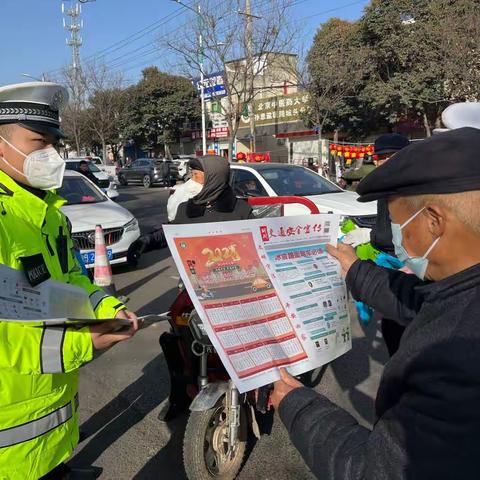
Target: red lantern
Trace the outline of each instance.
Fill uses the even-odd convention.
[[[241,152],[237,153],[236,157],[237,161],[245,161],[247,157],[245,153]]]
[[[344,149],[344,148],[342,145],[338,145],[338,152],[342,152]]]

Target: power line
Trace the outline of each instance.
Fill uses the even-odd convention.
[[[129,63],[143,57],[150,55],[159,49],[153,46],[155,42],[157,43],[163,39],[173,35],[187,26],[190,23],[185,23],[157,38],[153,41],[150,41],[134,49],[124,53],[111,60],[106,62],[106,66],[113,69],[123,66],[125,63]],[[145,31],[143,35],[137,37],[134,41],[135,41],[149,33],[150,33],[156,29],[151,29],[147,32],[148,27],[146,27],[140,31]],[[112,50],[108,55],[124,47],[121,45]],[[228,0],[223,0],[216,5],[217,9]],[[260,3],[260,7],[270,2],[268,0],[264,0]],[[230,17],[237,14],[234,10],[225,17]],[[183,13],[182,10],[174,15],[176,17]],[[113,46],[101,50],[97,55],[102,52]],[[143,50],[147,50],[140,55],[137,54]],[[172,20],[174,17],[171,17],[168,21]],[[93,59],[91,61],[87,63],[93,63]],[[92,55],[86,58],[92,58]]]
[[[304,17],[300,18],[299,21],[305,20],[314,17],[324,15],[338,11],[348,7],[357,5],[363,3],[365,3],[365,0],[357,0],[357,1],[327,10],[320,12],[314,13]],[[308,0],[299,0],[298,3],[302,3]]]
[[[129,44],[136,41],[163,26],[179,16],[186,9],[183,6],[166,16],[160,19],[146,27],[130,35],[122,40],[118,41],[111,45],[86,57],[84,60],[87,61],[95,57],[105,56],[105,52],[110,50],[117,51],[125,45]]]
[[[129,71],[146,65],[150,62],[162,57],[163,53],[154,45],[169,36],[174,36],[175,33],[188,26],[190,22],[186,22],[160,36],[155,39],[126,52],[106,62],[106,67],[119,71]],[[186,10],[185,6],[133,34],[85,58],[86,63],[94,63],[94,59],[101,57],[103,52],[107,56],[123,48],[130,43],[135,42],[181,15]],[[313,17],[324,15],[350,7],[365,2],[365,0],[358,0],[347,4],[326,10],[320,11],[301,18],[296,21],[297,22]],[[145,57],[153,55],[158,52],[153,58],[149,58],[137,63],[132,66],[125,69],[121,67]],[[294,0],[287,8],[297,7],[309,0]],[[260,1],[257,7],[260,8],[269,3],[269,0]],[[218,8],[228,0],[223,0],[215,7]],[[226,16],[236,15],[236,12],[232,12]],[[266,13],[273,10],[267,10]]]
[[[118,62],[115,64],[108,64],[109,68],[117,69],[122,66],[123,66],[124,62],[128,63],[133,60],[137,60],[143,56],[147,56],[155,51],[158,51],[158,49],[154,47],[140,56],[136,56],[130,60],[127,60],[123,62]],[[182,29],[186,25],[181,25],[171,32],[161,37],[156,39],[157,42],[171,34],[175,33],[177,31]],[[261,7],[269,3],[270,0],[264,0],[257,6]],[[227,18],[237,14],[237,11],[233,11],[223,18]],[[143,66],[154,59],[150,59],[150,60],[142,62],[137,66]],[[141,48],[135,49],[138,50],[143,49],[152,45],[152,43],[148,43]],[[228,0],[222,0],[216,7],[218,8],[221,4],[225,3]],[[123,59],[128,53],[117,58],[116,60]],[[222,32],[220,32],[220,35],[227,33],[227,28]],[[131,68],[121,71],[127,71],[132,69],[134,67],[129,67]],[[159,55],[159,56],[155,58],[159,58],[163,55]],[[307,0],[301,0],[302,2]],[[135,53],[133,51],[129,53]]]
[[[183,6],[164,17],[121,40],[114,43],[84,58],[84,62],[91,64],[95,62],[95,60],[111,54],[127,46],[128,46],[163,26],[167,24],[182,14],[185,9]],[[46,72],[50,74],[61,71],[64,67],[60,67]],[[151,41],[143,46],[143,48],[151,44]]]
[[[140,46],[135,49],[125,53],[107,62],[107,65],[112,64],[122,59],[138,52],[152,46],[153,42],[148,42]],[[181,30],[185,27],[189,25],[189,23],[185,23],[180,25],[174,29],[155,39],[156,44],[161,40],[170,36]],[[225,18],[237,15],[237,11],[231,11]],[[228,0],[222,0],[215,6],[218,8]],[[270,2],[268,0],[264,0],[260,3],[260,7]],[[175,16],[179,16],[182,12],[180,12]],[[150,49],[148,52],[144,53],[147,54],[152,51]],[[188,10],[185,7],[184,10]],[[116,64],[114,68],[117,66]],[[138,58],[138,56],[135,57]]]

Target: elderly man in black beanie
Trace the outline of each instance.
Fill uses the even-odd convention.
[[[273,400],[293,442],[318,478],[327,479],[480,479],[480,327],[480,160],[480,129],[461,128],[408,146],[366,178],[359,186],[360,202],[387,198],[392,222],[393,240],[396,254],[416,275],[411,275],[377,266],[371,262],[358,260],[351,246],[329,247],[329,253],[340,261],[351,294],[406,327],[399,349],[386,365],[376,398],[377,420],[372,430],[363,427],[351,416],[322,395],[303,387],[285,372],[275,386]]]

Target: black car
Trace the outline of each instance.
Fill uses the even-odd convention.
[[[118,173],[118,179],[121,185],[126,185],[137,182],[142,183],[145,188],[149,188],[157,184],[167,187],[174,186],[178,179],[178,168],[173,161],[160,159],[140,158],[133,162],[128,166],[121,169]]]

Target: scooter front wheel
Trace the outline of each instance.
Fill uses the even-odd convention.
[[[204,411],[191,411],[185,433],[183,451],[185,471],[189,480],[234,480],[243,464],[247,442],[247,417],[243,405],[240,406],[240,426],[238,432],[238,438],[229,443],[229,427],[225,396],[223,396],[212,409]]]

